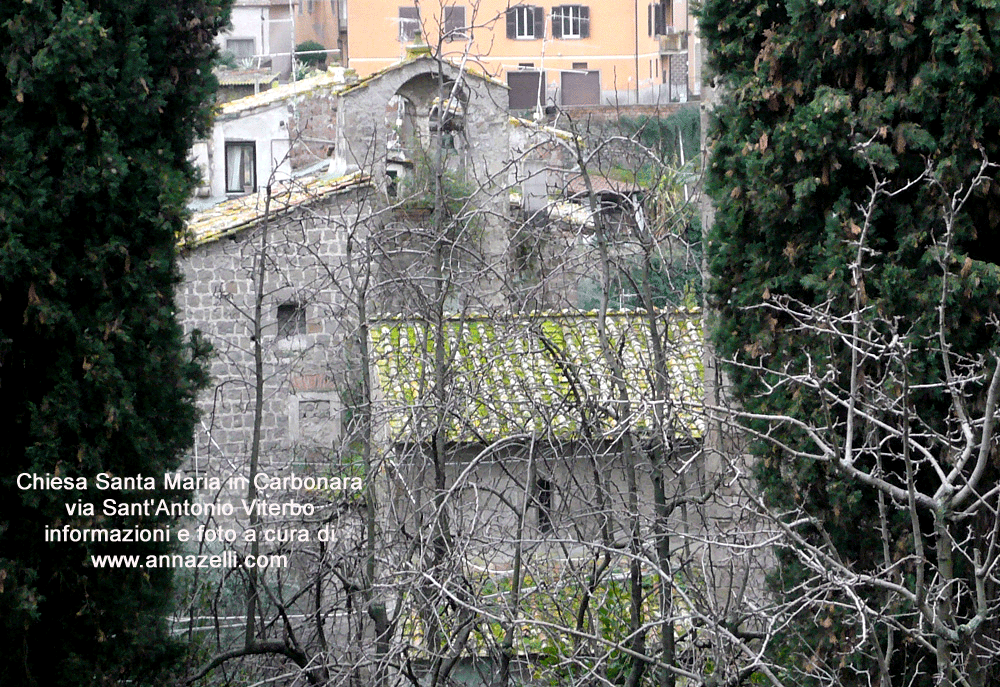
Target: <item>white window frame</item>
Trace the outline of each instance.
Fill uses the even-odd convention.
[[[535,31],[535,11],[542,11],[542,8],[533,6],[520,6],[512,8],[515,13],[515,38],[521,40],[533,40],[536,38]]]
[[[231,37],[226,39],[226,45],[225,50],[233,55],[236,60],[252,60],[256,55],[256,42],[254,38]]]
[[[399,41],[405,44],[414,40],[417,33],[423,34],[421,20],[418,8],[408,6],[399,8],[398,24],[399,32]],[[417,15],[413,17],[406,17],[402,16],[404,10],[413,12]],[[424,43],[427,41],[427,37],[423,36]]]
[[[235,194],[254,193],[257,189],[256,142],[252,141],[226,141],[224,154],[225,158],[225,185],[226,193]]]
[[[582,5],[563,5],[559,17],[561,24],[561,38],[568,39],[579,39],[582,35]]]

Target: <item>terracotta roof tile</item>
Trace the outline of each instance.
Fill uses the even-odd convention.
[[[266,190],[262,189],[255,193],[228,200],[193,215],[187,225],[185,234],[178,239],[178,246],[189,249],[219,240],[254,224],[263,217],[266,200]],[[274,214],[281,214],[329,195],[367,184],[370,177],[358,173],[341,177],[316,177],[285,182],[272,187],[271,207]]]

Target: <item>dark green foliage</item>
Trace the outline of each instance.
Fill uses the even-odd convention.
[[[636,136],[641,143],[655,151],[659,160],[680,166],[682,158],[686,162],[696,158],[699,152],[700,140],[700,109],[696,106],[680,107],[676,112],[664,117],[641,116],[637,117],[623,117],[619,119],[619,125],[626,134]]]
[[[315,41],[310,40],[301,43],[296,46],[296,58],[300,63],[317,67],[325,64],[327,57],[325,53],[311,53],[311,51],[315,51],[326,50],[323,45]],[[301,53],[309,53],[311,54],[299,54]]]
[[[629,309],[643,307],[638,291],[644,282],[648,282],[654,307],[668,309],[695,307],[702,302],[703,282],[701,272],[702,250],[700,218],[695,217],[683,230],[677,240],[664,241],[658,256],[651,257],[648,275],[641,265],[634,265],[612,282],[608,301]]]
[[[875,174],[893,190],[918,177],[930,161],[941,181],[940,188],[924,182],[893,198],[881,198],[872,219],[862,297],[877,328],[893,321],[918,350],[909,367],[924,376],[913,384],[941,378],[939,356],[925,338],[935,333],[942,282],[935,238],[942,236],[941,211],[949,193],[970,180],[984,158],[1000,162],[1000,14],[997,2],[899,2],[706,0],[701,13],[701,30],[710,54],[708,62],[723,89],[710,138],[714,140],[707,184],[718,211],[707,249],[713,278],[711,296],[721,315],[714,340],[722,357],[760,363],[773,370],[803,370],[807,354],[818,365],[846,371],[846,351],[824,337],[793,327],[789,319],[759,306],[769,298],[787,294],[811,308],[828,303],[835,314],[848,313],[857,294],[849,267]],[[863,568],[877,566],[880,550],[874,492],[844,481],[821,464],[793,461],[772,448],[758,445],[759,479],[772,504],[779,508],[803,507],[821,518],[842,555]],[[971,198],[958,221],[955,253],[948,266],[953,286],[947,298],[947,336],[956,352],[976,356],[998,344],[987,318],[998,311],[1000,185],[984,184]],[[814,395],[789,387],[764,395],[763,375],[733,367],[736,395],[749,411],[787,414],[818,426],[826,424]],[[836,652],[826,632],[816,628],[801,635],[795,662]],[[948,400],[928,391],[914,403],[931,419],[944,417]],[[789,590],[797,581],[794,565],[784,560],[781,587]],[[913,661],[898,668],[900,684],[911,684]],[[793,446],[810,446],[802,436],[783,435]],[[845,680],[866,684],[864,673]],[[839,625],[841,646],[849,632]]]
[[[146,684],[173,650],[164,637],[164,614],[169,601],[171,575],[166,571],[119,568],[96,570],[90,564],[91,553],[144,553],[165,550],[162,544],[99,545],[44,542],[44,526],[104,527],[164,524],[155,518],[108,518],[100,514],[102,499],[185,498],[185,494],[99,492],[93,486],[97,473],[154,476],[160,484],[164,472],[176,468],[183,450],[190,444],[195,414],[193,399],[204,377],[196,358],[204,351],[187,348],[174,318],[175,244],[193,174],[186,159],[195,135],[206,131],[214,86],[210,71],[213,36],[227,19],[223,0],[130,0],[98,2],[36,0],[0,4],[0,46],[5,77],[0,88],[0,411],[4,430],[0,459],[0,685],[97,685],[124,682]],[[14,479],[22,472],[89,478],[89,491],[18,490]],[[98,504],[95,517],[70,516],[64,506],[79,499]]]

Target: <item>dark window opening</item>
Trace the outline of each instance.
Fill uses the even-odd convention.
[[[469,37],[465,32],[466,28],[465,13],[465,6],[447,6],[443,8],[443,24],[442,29],[444,36],[447,40],[465,40]]]
[[[398,170],[387,170],[387,184],[386,189],[388,197],[391,199],[397,198],[398,192]]]
[[[553,502],[553,485],[547,478],[538,478],[535,485],[538,516],[538,528],[540,532],[547,533],[553,530],[552,516]]]
[[[668,0],[662,0],[659,2],[653,3],[648,6],[648,35],[653,36],[658,36],[667,35],[673,23],[672,8]]]
[[[278,338],[289,338],[306,333],[306,309],[304,304],[295,302],[287,302],[279,305],[277,309],[277,320]]]

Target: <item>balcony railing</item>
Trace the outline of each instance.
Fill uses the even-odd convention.
[[[685,52],[688,47],[688,32],[684,31],[678,31],[659,36],[659,51],[660,55]]]

